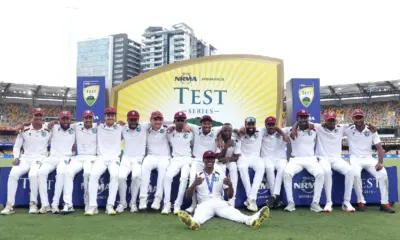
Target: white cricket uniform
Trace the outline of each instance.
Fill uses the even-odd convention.
[[[123,129],[122,134],[124,142],[123,154],[119,171],[119,189],[120,203],[125,206],[127,205],[126,197],[127,189],[127,178],[130,172],[132,173],[131,182],[131,198],[130,205],[135,205],[138,195],[140,186],[141,178],[142,164],[146,151],[146,146],[147,132],[150,125],[149,123],[143,123],[138,125],[135,129],[130,129],[128,125],[125,125]]]
[[[336,170],[345,176],[345,183],[344,202],[350,202],[351,198],[351,193],[354,182],[354,172],[350,165],[346,161],[341,158],[342,143],[342,139],[345,131],[348,125],[336,125],[332,131],[327,128],[325,128],[320,124],[314,124],[314,127],[317,133],[316,155],[319,159],[319,161],[324,171],[324,187],[326,195],[327,202],[332,202],[331,194],[332,194],[332,169]]]
[[[360,132],[356,129],[355,125],[354,125],[345,130],[345,135],[347,136],[349,145],[350,161],[351,166],[354,170],[355,179],[354,186],[357,197],[358,202],[366,203],[363,195],[362,190],[361,171],[364,169],[372,175],[378,180],[381,197],[381,204],[388,204],[388,179],[387,172],[385,168],[383,168],[378,172],[375,167],[378,163],[378,160],[372,157],[372,151],[371,146],[380,143],[381,141],[377,132],[372,133],[367,126],[366,126],[362,132]]]
[[[72,149],[75,142],[75,130],[71,127],[65,130],[61,128],[61,125],[55,124],[51,130],[52,132],[52,136],[50,140],[51,145],[50,152],[50,156],[44,159],[38,173],[39,192],[42,206],[49,206],[49,202],[47,188],[48,190],[47,180],[50,173],[56,169],[55,189],[53,198],[52,205],[58,207],[61,195],[64,185],[65,174],[66,170],[71,158],[72,154]]]
[[[122,131],[123,127],[116,123],[115,123],[110,127],[105,124],[99,124],[97,128],[97,153],[98,157],[93,166],[89,179],[89,203],[90,207],[97,207],[97,195],[99,183],[99,180],[102,174],[108,169],[110,177],[109,188],[109,193],[107,201],[107,205],[111,205],[114,206],[118,189],[118,174],[120,162],[121,149],[121,145]]]
[[[71,207],[73,206],[72,198],[73,190],[73,183],[75,175],[83,169],[84,198],[85,205],[87,205],[89,200],[88,186],[89,182],[89,177],[94,164],[97,158],[96,154],[97,148],[97,130],[96,123],[93,123],[92,128],[86,129],[83,122],[79,122],[72,125],[76,133],[76,137],[77,155],[72,157],[70,162],[66,170],[65,176],[64,185],[63,197],[64,203]]]
[[[292,179],[296,174],[305,169],[315,178],[314,190],[313,203],[319,204],[320,199],[324,181],[324,174],[323,170],[316,157],[314,152],[314,148],[316,141],[316,130],[308,130],[303,131],[298,128],[298,137],[294,140],[291,141],[292,151],[291,157],[285,168],[284,173],[284,184],[285,190],[287,197],[288,202],[294,203],[293,196],[293,189]]]
[[[203,170],[197,173],[200,177],[204,178],[208,178],[210,185],[213,180],[213,185],[211,193],[210,192],[209,187],[206,180],[196,187],[195,194],[199,203],[195,212],[193,218],[199,225],[203,224],[214,216],[216,216],[237,222],[242,223],[250,224],[251,216],[247,216],[243,214],[238,210],[231,206],[223,199],[224,190],[229,187],[223,184],[223,180],[225,177],[225,173],[220,173],[214,169],[213,173],[207,176]]]
[[[186,188],[188,184],[190,171],[190,167],[192,160],[191,146],[193,141],[193,132],[178,132],[175,130],[168,134],[168,139],[172,147],[172,158],[166,172],[164,179],[164,204],[170,203],[171,199],[171,187],[174,177],[180,172],[181,172],[179,188],[177,197],[175,201],[175,208],[180,208],[182,204]]]
[[[167,126],[163,126],[159,129],[155,130],[151,128],[147,131],[147,148],[148,152],[146,157],[144,159],[142,166],[142,179],[140,187],[140,199],[144,201],[145,200],[147,201],[151,172],[152,170],[157,169],[158,173],[157,182],[157,186],[155,195],[155,199],[161,201],[163,194],[163,186],[164,178],[167,168],[169,164],[170,156],[170,147],[168,142],[167,133]]]
[[[7,193],[7,203],[13,206],[15,203],[15,198],[18,185],[18,181],[20,177],[28,172],[30,184],[30,201],[37,203],[38,201],[38,172],[44,158],[48,157],[48,153],[47,149],[51,133],[46,124],[43,124],[41,129],[35,130],[32,125],[25,127],[23,131],[17,136],[13,149],[14,158],[19,158],[21,162],[17,165],[12,167],[8,178]],[[24,151],[23,155],[21,155],[21,147],[23,147]]]
[[[221,169],[223,174],[226,174],[226,169],[230,170],[229,171],[231,181],[234,192],[232,199],[235,199],[236,194],[237,190],[238,178],[238,171],[237,162],[230,162],[226,164],[219,162],[218,165],[219,165]],[[236,155],[240,155],[241,153],[241,143],[239,140],[232,136],[232,140],[233,142],[232,146],[228,148],[226,152],[225,157],[231,157],[235,154]],[[216,153],[221,153],[222,149],[221,149],[217,147]]]
[[[287,163],[287,159],[286,148],[287,143],[283,139],[281,135],[277,131],[273,134],[268,134],[267,129],[263,126],[263,134],[261,150],[261,156],[263,160],[265,165],[267,181],[270,189],[271,194],[275,196],[280,195],[283,178],[283,173]],[[282,128],[281,130],[288,136],[290,128]],[[277,173],[275,177],[275,168]]]
[[[251,200],[256,200],[258,191],[262,181],[265,170],[265,166],[263,161],[260,156],[262,140],[262,137],[265,133],[265,129],[261,128],[255,131],[255,133],[251,136],[246,135],[241,137],[241,147],[242,155],[239,159],[237,164],[240,174],[246,193],[247,198]],[[253,180],[253,184],[251,184],[249,174],[249,168],[252,168],[255,172]]]

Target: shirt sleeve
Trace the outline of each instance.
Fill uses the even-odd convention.
[[[199,126],[195,125],[196,124],[187,123],[187,124],[190,128],[192,132],[197,133],[199,132]]]
[[[22,134],[24,133],[19,133],[21,134],[18,134],[13,148],[13,152],[14,158],[18,158],[20,157],[21,149],[22,146],[24,141],[23,142],[23,138]]]
[[[221,132],[222,126],[215,126],[217,127],[212,127],[212,132],[213,130],[215,134],[219,134],[220,130]]]
[[[376,144],[381,143],[381,140],[377,132],[375,132],[374,134],[373,132],[372,138],[373,136],[372,141],[373,139],[373,144]]]

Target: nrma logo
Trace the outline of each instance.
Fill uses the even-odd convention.
[[[177,81],[183,83],[188,83],[188,84],[192,82],[197,82],[197,78],[195,76],[193,77],[189,74],[191,73],[182,73],[182,75],[181,76],[177,76],[175,77],[175,81]]]
[[[269,185],[268,185],[266,180],[265,177],[260,185],[258,192],[258,194],[262,195],[267,193],[270,189]]]
[[[310,176],[305,176],[303,177],[302,177],[301,181],[297,183],[294,183],[294,189],[298,189],[304,193],[308,194],[312,194],[314,190],[314,181],[315,181],[314,177]]]

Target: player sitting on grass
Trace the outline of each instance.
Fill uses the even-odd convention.
[[[201,172],[197,173],[196,179],[186,192],[187,198],[191,198],[193,194],[196,194],[199,203],[193,217],[191,217],[186,211],[180,211],[178,214],[180,220],[192,230],[198,230],[202,224],[216,215],[216,216],[238,222],[247,224],[253,228],[259,228],[265,219],[270,217],[270,212],[268,207],[264,207],[252,216],[248,216],[243,214],[225,201],[224,202],[223,195],[224,191],[228,198],[232,198],[234,193],[232,185],[229,176],[226,179],[224,173],[220,174],[219,172],[215,171],[214,166],[216,158],[216,154],[212,151],[208,151],[203,154],[204,169]]]

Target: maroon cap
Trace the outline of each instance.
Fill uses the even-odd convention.
[[[151,113],[151,119],[159,117],[157,118],[163,118],[163,114],[159,111],[155,111]]]
[[[175,113],[174,118],[175,119],[181,118],[182,119],[186,119],[187,117],[185,113],[180,111],[180,112]]]
[[[90,110],[85,110],[83,114],[83,116],[84,118],[89,116],[92,117],[94,116],[94,113]]]
[[[59,117],[61,120],[64,116],[65,117],[71,118],[72,116],[72,114],[70,113],[71,112],[66,110],[59,113]]]
[[[205,121],[211,121],[212,123],[212,119],[211,116],[207,115],[205,115],[201,117],[200,122]]]
[[[272,123],[276,124],[274,123],[276,123],[276,118],[272,116],[270,116],[265,119],[265,124]]]
[[[105,108],[104,114],[116,114],[116,112],[115,108],[111,107],[106,107],[108,108]]]
[[[205,153],[204,151],[203,158],[203,159],[208,158],[216,158],[216,154],[212,151],[206,151]]]
[[[365,116],[363,111],[360,109],[355,109],[352,114],[353,117],[360,116],[364,117]]]
[[[137,111],[133,110],[129,111],[127,114],[127,118],[130,119],[139,119],[140,117],[139,113]]]
[[[336,113],[334,112],[329,112],[325,113],[325,117],[324,115],[325,120],[334,119],[336,119]]]
[[[303,116],[310,116],[309,112],[306,110],[302,109],[296,112],[296,117]]]
[[[33,116],[34,115],[39,114],[44,115],[45,111],[45,109],[43,108],[33,108],[32,111]]]

